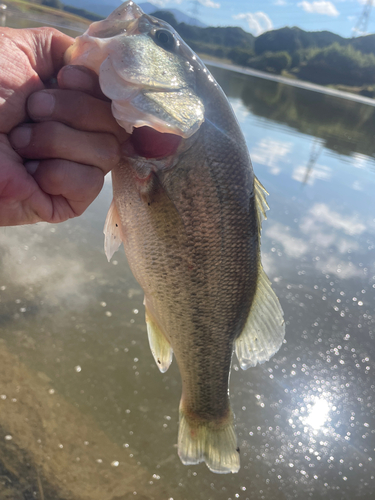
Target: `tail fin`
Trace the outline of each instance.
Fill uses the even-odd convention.
[[[232,411],[230,417],[225,423],[207,422],[190,423],[180,406],[180,418],[178,442],[178,454],[183,464],[187,465],[200,463],[204,461],[210,470],[213,472],[222,474],[231,472],[234,473],[238,472],[240,465],[239,449],[237,446],[237,440],[234,428]]]

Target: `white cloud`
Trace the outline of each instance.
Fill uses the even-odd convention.
[[[277,141],[270,138],[265,138],[257,145],[254,148],[251,152],[251,157],[253,161],[268,167],[270,168],[273,175],[278,175],[281,170],[279,164],[287,154],[291,151],[292,147],[292,143],[288,142]]]
[[[164,8],[168,8],[168,4],[172,3],[172,1],[173,1],[174,4],[181,4],[184,0],[152,0],[151,3],[156,6],[162,9]],[[211,0],[198,0],[198,1],[202,6],[210,8],[217,8],[217,9],[221,7],[221,4],[213,1]]]
[[[292,178],[302,183],[306,183],[309,185],[313,185],[316,179],[319,180],[329,180],[331,177],[331,170],[329,167],[322,165],[315,165],[314,168],[309,171],[307,166],[302,165],[295,168],[292,175]]]
[[[370,158],[367,156],[360,153],[354,153],[352,156],[352,165],[356,168],[361,169],[365,169],[370,165],[368,165],[370,162]]]
[[[359,249],[360,248],[359,244],[355,241],[346,239],[342,238],[336,242],[336,246],[338,250],[341,254],[345,254]]]
[[[59,305],[64,301],[64,307],[70,306],[75,307],[92,299],[85,290],[91,282],[91,273],[87,270],[80,256],[74,254],[73,247],[59,253],[52,252],[48,246],[49,242],[53,240],[50,233],[56,231],[58,234],[59,229],[46,223],[40,223],[35,226],[22,226],[11,228],[1,232],[1,240],[0,249],[2,253],[2,270],[4,278],[15,286],[24,286],[27,294],[31,293],[36,301],[41,299],[49,305]]]
[[[284,249],[285,253],[291,257],[295,258],[299,258],[306,253],[309,249],[308,243],[303,240],[299,238],[294,237],[288,234],[288,228],[280,224],[274,224],[266,230],[267,237],[272,239],[281,243]]]
[[[233,15],[233,19],[240,20],[244,19],[248,23],[249,29],[253,34],[257,36],[264,32],[268,31],[273,29],[273,24],[269,17],[264,12],[248,13],[242,13],[235,15]]]
[[[354,190],[359,191],[364,191],[364,188],[361,182],[357,180],[353,182],[352,187]]]
[[[332,256],[325,261],[321,260],[322,261],[317,262],[316,267],[324,273],[333,274],[343,279],[348,279],[350,278],[363,276],[364,270],[357,267],[351,262],[345,262],[337,261],[337,258]]]
[[[216,3],[211,0],[199,0],[199,3],[203,6],[211,8],[220,8],[221,5],[218,3]]]
[[[275,275],[278,269],[277,265],[276,265],[274,257],[272,253],[268,253],[262,252],[262,256],[261,259],[263,268],[270,279]]]
[[[301,225],[301,229],[306,233],[310,233],[316,230],[316,223],[323,223],[335,229],[342,230],[345,234],[353,236],[361,234],[366,230],[366,226],[355,215],[347,216],[342,215],[330,209],[329,205],[322,203],[317,203],[309,210],[310,214],[305,219]]]
[[[334,17],[338,17],[339,13],[333,3],[329,1],[325,0],[319,0],[311,2],[305,0],[297,4],[300,7],[305,11],[309,13],[312,13],[326,15]]]
[[[158,7],[162,9],[167,7],[167,4],[171,3],[172,0],[152,0],[152,2],[151,2],[153,5]],[[182,0],[173,0],[173,2],[177,4],[180,4],[184,1]]]

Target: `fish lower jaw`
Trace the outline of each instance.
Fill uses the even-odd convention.
[[[140,111],[132,105],[129,100],[112,100],[112,113],[119,125],[131,134],[135,128],[145,127],[149,127],[160,133],[167,133],[176,135],[183,138],[185,135],[180,129],[155,116]]]

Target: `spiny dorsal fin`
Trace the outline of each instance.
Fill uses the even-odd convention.
[[[150,348],[156,363],[160,371],[164,373],[168,370],[173,358],[173,351],[170,344],[163,333],[148,312],[146,306],[146,323],[147,329]]]
[[[105,241],[104,245],[105,251],[108,261],[110,261],[113,255],[118,249],[121,244],[123,238],[121,230],[121,225],[119,216],[115,205],[114,200],[112,200],[106,219],[104,229]]]
[[[263,220],[267,219],[266,211],[269,210],[269,206],[266,200],[266,196],[269,194],[257,178],[258,177],[254,177],[254,185],[255,203],[257,212],[259,235],[261,231],[261,227]]]
[[[247,321],[242,332],[235,342],[235,349],[238,360],[242,369],[246,369],[269,360],[279,349],[283,341],[285,333],[285,325],[282,310],[277,297],[272,288],[270,282],[260,263],[259,268],[257,287],[256,291]]]

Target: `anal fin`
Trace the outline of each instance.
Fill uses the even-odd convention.
[[[118,249],[122,242],[123,238],[121,230],[121,224],[120,220],[114,200],[112,200],[106,219],[104,229],[105,241],[104,245],[105,251],[108,261],[110,261],[113,255]]]
[[[146,323],[149,342],[150,348],[156,363],[160,371],[164,373],[168,370],[173,358],[173,351],[171,346],[169,342],[157,324],[152,317],[148,312],[146,307]]]
[[[283,341],[285,333],[285,325],[283,316],[283,312],[277,297],[271,286],[270,282],[260,263],[259,270],[257,288],[250,311],[249,315],[243,330],[235,342],[235,349],[238,360],[242,369],[246,369],[269,360],[279,349]]]

